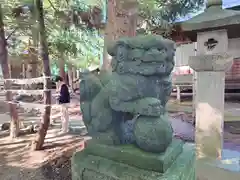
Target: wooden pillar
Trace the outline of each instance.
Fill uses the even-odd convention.
[[[180,86],[176,86],[177,92],[177,101],[180,102],[181,102],[181,91]]]
[[[192,116],[195,120],[196,116],[195,106],[196,102],[195,103],[196,95],[196,79],[197,79],[196,75],[197,75],[195,71],[193,71],[192,84],[192,105],[193,111],[192,112]]]
[[[197,75],[195,71],[193,70],[192,85],[192,110],[193,108],[192,115],[192,116],[195,121],[196,116],[195,111],[196,113],[195,108],[195,106],[196,102],[195,104],[196,94],[196,87],[195,89],[196,85],[196,81],[197,77],[196,75]],[[195,51],[194,56],[198,55],[197,54],[197,43],[194,43],[194,53]]]
[[[22,78],[25,78],[26,76],[25,63],[23,63],[22,66]]]
[[[12,67],[11,63],[8,64],[9,68],[9,73],[11,79],[12,77]]]
[[[72,77],[73,75],[73,81],[75,81],[76,77],[76,69],[73,65],[72,70],[72,75],[73,73]],[[73,83],[73,89],[77,88],[76,87],[76,83]]]
[[[22,71],[21,75],[22,73],[22,77],[20,78],[24,79],[25,77],[25,66],[24,61],[21,65]],[[25,84],[21,85],[21,89],[24,89],[24,85]]]
[[[71,90],[73,90],[73,78],[74,80],[73,76],[72,65],[69,64],[68,67],[68,73],[67,71],[68,75],[68,79],[69,85]]]
[[[80,78],[80,73],[78,69],[76,72],[76,77],[77,79]]]

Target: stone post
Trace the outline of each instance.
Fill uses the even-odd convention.
[[[198,158],[202,157],[217,158],[221,158],[223,125],[224,119],[224,100],[225,78],[225,71],[231,67],[233,59],[231,56],[226,53],[227,52],[228,44],[227,45],[228,39],[227,32],[223,30],[224,31],[213,31],[209,32],[199,33],[197,39],[198,46],[197,56],[190,57],[189,62],[190,67],[196,71],[196,80],[195,84],[196,92],[195,100],[196,118],[196,130],[195,134],[196,148],[196,154]]]

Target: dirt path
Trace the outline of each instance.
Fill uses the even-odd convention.
[[[31,140],[34,138],[34,135],[30,135],[19,138],[13,142],[13,141],[8,139],[8,137],[0,139],[1,148],[0,146],[0,179],[7,180],[71,180],[71,170],[70,163],[69,159],[75,151],[80,150],[83,146],[83,138],[79,136],[67,135],[60,135],[58,129],[53,129],[49,131],[45,141],[44,150],[40,151],[32,152],[30,149]]]
[[[83,145],[83,137],[74,135],[61,135],[60,130],[58,125],[60,121],[59,109],[54,109],[56,110],[52,110],[52,115],[56,122],[56,126],[52,127],[48,132],[45,142],[44,146],[44,150],[40,151],[32,152],[30,149],[31,142],[35,135],[35,134],[23,136],[13,141],[6,137],[2,137],[3,133],[0,139],[0,179],[3,180],[71,180],[71,174],[70,159],[73,153],[74,152],[81,149]],[[22,109],[19,109],[19,114],[20,118],[25,124],[32,123],[39,123],[41,118],[41,114],[34,114],[23,112]],[[70,115],[70,119],[79,120],[81,119],[80,109],[79,102],[75,100],[71,104],[69,111]],[[9,122],[9,114],[5,112],[9,111],[4,102],[0,102],[0,124],[5,122]]]

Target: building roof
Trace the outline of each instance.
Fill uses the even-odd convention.
[[[228,9],[240,11],[240,5],[236,5],[238,6],[235,6],[227,8],[225,9]]]
[[[238,0],[223,0],[223,8],[227,8],[238,7],[236,6],[240,7],[240,1]]]
[[[197,32],[200,32],[210,30],[222,29],[226,29],[229,31],[229,35],[235,37],[240,37],[240,11],[228,9],[222,9],[222,0],[208,0],[207,7],[204,12],[188,20],[181,22],[180,24],[182,31],[186,33],[186,35],[190,37],[190,39],[195,40],[196,38]]]
[[[189,20],[185,21],[181,23],[182,29],[184,31],[200,30],[205,29],[220,27],[226,26],[239,24],[240,26],[240,11],[225,9],[224,9],[217,7],[209,7],[202,13],[196,16]]]
[[[223,0],[222,3],[222,8],[224,9],[239,10],[240,10],[240,1],[238,0]],[[194,17],[195,16],[200,14],[204,12],[205,6],[203,7],[196,13],[192,14],[188,14],[187,16],[179,18],[177,21],[178,22],[180,22],[188,20]]]

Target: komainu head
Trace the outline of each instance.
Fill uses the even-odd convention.
[[[174,62],[175,46],[173,41],[164,38],[160,36],[154,35],[149,35],[145,36],[139,36],[127,38],[123,38],[114,43],[111,47],[108,48],[108,53],[113,57],[112,61],[112,65],[113,71],[116,71],[116,73],[121,74],[127,73],[128,74],[136,74],[146,76],[169,76],[172,71],[174,66]]]

